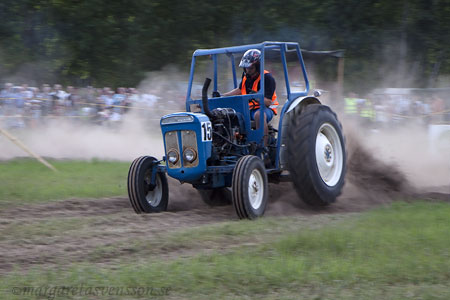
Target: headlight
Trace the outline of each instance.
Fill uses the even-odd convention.
[[[161,121],[161,125],[171,124],[178,123],[183,123],[192,122],[194,121],[194,117],[190,115],[176,115],[178,116],[174,116],[163,118]]]
[[[195,151],[193,149],[189,148],[186,148],[183,153],[184,159],[190,163],[191,163],[195,160],[197,155]]]
[[[169,150],[168,154],[167,152],[167,157],[168,161],[172,164],[174,164],[178,161],[179,157],[178,152],[174,150]]]

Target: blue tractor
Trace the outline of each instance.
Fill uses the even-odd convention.
[[[128,173],[128,192],[130,201],[136,213],[153,213],[167,210],[169,195],[166,174],[184,183],[189,183],[198,190],[203,200],[210,205],[232,204],[240,219],[253,219],[263,215],[268,201],[268,182],[278,183],[284,181],[291,181],[299,196],[306,203],[313,206],[325,206],[335,202],[343,187],[346,170],[346,151],[342,127],[333,111],[318,100],[320,93],[315,92],[313,96],[309,95],[309,83],[299,44],[290,42],[263,42],[263,43],[224,48],[196,50],[193,54],[186,100],[186,111],[162,116],[160,123],[166,155],[160,160],[150,156],[142,156],[133,161]],[[236,88],[239,82],[236,73],[236,59],[249,49],[257,49],[261,52],[260,65],[260,75],[264,72],[265,62],[275,57],[279,59],[278,65],[279,77],[277,81],[285,83],[285,93],[278,92],[286,100],[278,114],[278,128],[268,125],[268,137],[264,135],[263,117],[259,119],[261,125],[256,127],[250,116],[249,101],[264,102],[264,76],[262,76],[258,93],[220,97],[218,90],[219,78],[219,65],[225,64],[228,75],[225,79]],[[194,84],[194,75],[197,67],[204,71],[204,60],[211,62],[212,67],[208,71],[213,79],[206,78],[198,98],[193,95],[198,86]],[[213,84],[213,95],[208,98],[208,89],[212,80]],[[297,67],[288,67],[288,61],[292,62],[293,56]],[[277,91],[284,90],[284,85],[278,84]],[[260,107],[261,116],[264,105]]]

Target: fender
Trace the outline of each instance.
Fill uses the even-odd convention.
[[[303,97],[300,97],[295,99],[289,106],[286,112],[287,113],[288,113],[292,110],[298,105],[300,105],[303,107],[310,104],[321,104],[320,100],[316,97],[312,96],[307,96]]]
[[[293,110],[296,106],[300,106],[300,109],[302,109],[308,105],[313,104],[321,104],[318,98],[313,96],[306,96],[302,97],[298,97],[290,103],[288,103],[288,107],[285,112],[280,119],[279,128],[279,139],[281,137],[278,142],[279,152],[279,161],[281,169],[286,170],[288,164],[286,156],[286,152],[287,136],[285,133],[287,130],[289,123],[289,119],[290,115],[288,113]]]

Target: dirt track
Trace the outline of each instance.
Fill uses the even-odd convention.
[[[237,219],[232,206],[211,208],[203,204],[196,191],[189,185],[181,185],[172,179],[169,184],[170,198],[168,211],[163,213],[136,216],[126,197],[119,197],[103,199],[73,199],[36,205],[15,207],[0,211],[0,273],[6,273],[14,269],[25,270],[35,267],[44,268],[59,267],[78,262],[104,264],[124,257],[136,259],[144,259],[149,256],[161,258],[196,254],[210,249],[222,251],[251,241],[234,240],[230,242],[233,237],[207,245],[178,243],[170,239],[171,234],[191,228]],[[269,188],[270,194],[266,216],[294,216],[298,220],[304,218],[308,223],[315,219],[322,223],[341,217],[345,218],[349,213],[361,211],[399,199],[405,200],[418,198],[439,201],[450,201],[450,187],[442,187],[428,193],[419,193],[410,186],[401,172],[372,158],[360,147],[353,145],[349,160],[347,182],[343,192],[336,203],[321,209],[313,209],[303,204],[298,198],[290,183],[271,184]]]
[[[150,244],[156,243],[151,252],[152,256],[170,257],[195,253],[206,250],[200,245],[191,245],[185,248],[164,242],[165,235],[189,228],[237,219],[231,206],[211,208],[202,203],[195,190],[186,185],[181,186],[175,182],[171,182],[171,200],[168,211],[160,214],[136,215],[132,209],[126,197],[121,197],[102,199],[73,199],[0,211],[0,229],[2,233],[0,240],[0,273],[10,272],[13,268],[25,269],[58,266],[76,262],[107,263],[124,256],[146,256]],[[393,199],[387,195],[366,195],[351,184],[347,184],[344,193],[336,203],[324,209],[312,209],[301,203],[288,182],[283,184],[270,186],[271,196],[266,216],[293,215],[300,217],[314,218],[318,215],[326,216],[345,217],[348,213],[361,211],[385,203],[389,203]],[[449,194],[435,193],[421,197],[439,200],[450,200]],[[236,245],[236,241],[232,243],[224,242],[218,245],[207,246],[217,249],[225,249]],[[139,243],[145,244],[147,247],[139,247]],[[326,218],[320,222],[326,222]]]
[[[86,261],[107,262],[112,257],[95,257],[96,248],[112,245],[117,245],[117,251],[112,251],[114,255],[119,255],[126,251],[126,241],[136,241],[144,238],[150,241],[155,237],[161,236],[166,232],[189,226],[197,226],[208,223],[229,219],[230,209],[212,209],[198,208],[186,211],[179,211],[175,209],[165,213],[149,215],[136,215],[130,206],[127,198],[109,198],[105,199],[72,199],[63,201],[8,210],[0,212],[0,229],[3,233],[0,243],[0,271],[8,271],[14,266],[27,268],[38,265],[47,265],[60,264],[65,261],[69,263]],[[14,235],[15,230],[14,226],[20,226],[21,230],[17,230],[19,236]],[[36,227],[36,234],[33,234],[33,227]],[[13,233],[5,235],[8,231]]]

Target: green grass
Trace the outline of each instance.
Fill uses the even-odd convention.
[[[78,264],[60,270],[56,269],[44,271],[37,269],[26,274],[11,274],[1,279],[0,290],[7,290],[13,286],[67,285],[76,286],[122,286],[171,287],[169,298],[180,299],[390,299],[448,299],[450,295],[450,205],[443,203],[419,203],[400,203],[357,216],[342,222],[333,222],[328,226],[321,226],[316,229],[300,228],[293,233],[281,234],[272,241],[259,245],[242,247],[227,253],[218,253],[178,259],[159,261],[149,255],[138,260],[123,261],[113,266],[93,266]],[[249,221],[207,229],[199,229],[207,236],[216,231],[223,236],[243,233],[238,227],[252,226]],[[272,222],[267,222],[267,226],[277,226]]]
[[[237,248],[245,249],[249,247],[254,247],[272,240],[274,236],[295,232],[300,228],[313,228],[339,222],[344,218],[348,218],[349,214],[337,215],[285,217],[267,217],[252,221],[230,221],[204,226],[173,230],[159,234],[150,238],[144,234],[139,237],[134,237],[118,243],[104,245],[100,245],[93,251],[86,255],[86,259],[94,260],[106,257],[112,257],[119,258],[115,263],[121,260],[120,254],[125,252],[130,254],[123,259],[129,260],[131,255],[137,259],[148,257],[173,257],[177,255],[190,256],[196,255],[199,251],[211,253],[218,252],[225,253]],[[87,238],[93,234],[103,234],[89,225],[86,228],[85,235],[81,238]],[[109,231],[101,231],[106,235]]]
[[[126,195],[126,181],[128,170],[130,163],[126,162],[110,162],[94,160],[90,161],[50,161],[59,172],[55,173],[36,161],[28,159],[19,159],[10,161],[0,162],[0,207],[5,205],[14,203],[20,205],[27,203],[33,203],[42,202],[50,200],[59,200],[74,197],[84,197],[95,198],[122,195]]]

